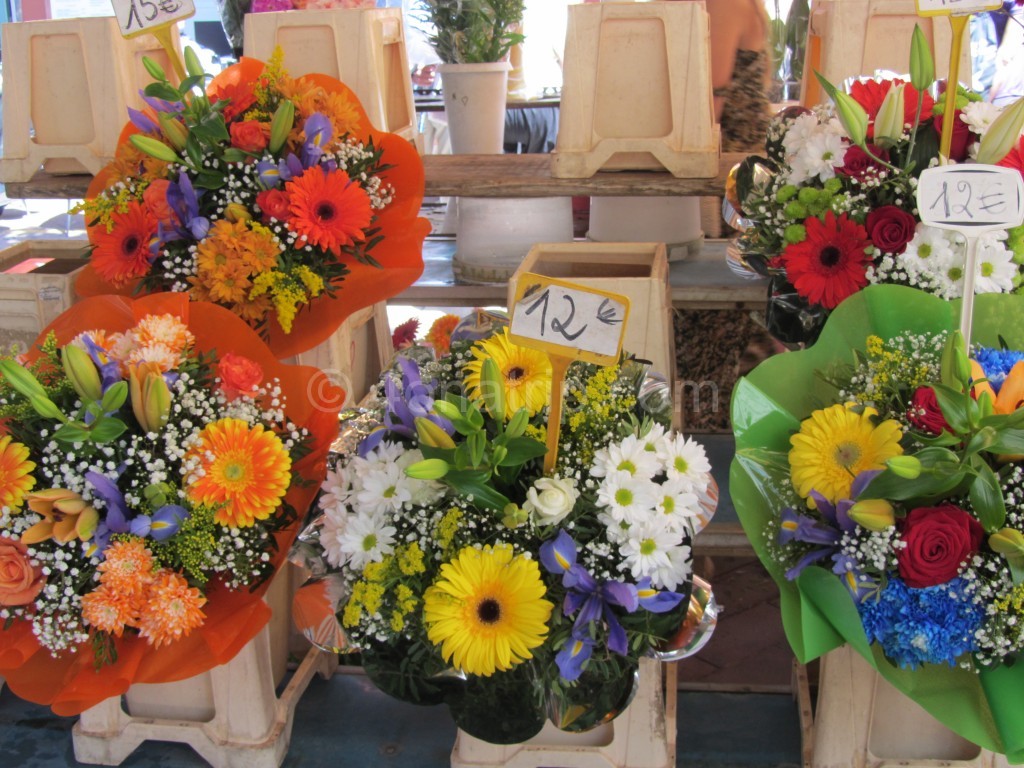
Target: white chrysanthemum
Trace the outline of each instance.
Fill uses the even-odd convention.
[[[800,114],[791,124],[782,140],[782,144],[787,156],[793,156],[801,152],[811,137],[819,132],[819,125],[817,117],[812,114]]]
[[[328,470],[324,481],[321,485],[322,493],[318,502],[320,509],[325,511],[338,509],[343,511],[350,492],[350,487],[348,475],[344,467],[340,465]]]
[[[386,464],[378,463],[359,480],[359,490],[354,489],[352,495],[353,505],[358,512],[380,514],[396,511],[412,499],[411,485],[413,480],[407,477],[402,469],[395,463]]]
[[[664,443],[659,453],[659,457],[664,465],[669,481],[679,480],[690,486],[692,490],[702,490],[707,487],[711,468],[704,447],[691,438],[678,434],[674,434],[671,439]]]
[[[616,472],[624,472],[634,477],[651,480],[661,469],[656,453],[646,450],[645,443],[635,436],[631,435],[618,442],[599,449],[595,453],[591,474],[596,477],[604,477]]]
[[[1003,110],[999,107],[987,101],[970,102],[963,107],[960,118],[970,129],[972,133],[976,134],[980,137],[984,137],[994,121]]]
[[[445,485],[432,480],[423,480],[405,477],[405,485],[410,493],[412,503],[419,506],[428,506],[441,498],[445,492]],[[422,452],[418,449],[411,449],[403,453],[396,462],[396,466],[404,473],[407,467],[424,459]]]
[[[350,567],[355,570],[361,570],[369,563],[382,561],[384,557],[392,553],[396,528],[387,524],[382,516],[371,514],[357,514],[349,518],[344,530],[337,535],[337,546],[343,558],[348,561]]]
[[[656,502],[654,493],[658,488],[650,480],[632,476],[625,472],[614,472],[606,477],[599,487],[597,503],[600,507],[604,507],[615,521],[631,523],[646,516],[654,509]]]
[[[623,560],[622,567],[629,570],[634,579],[638,580],[648,576],[652,577],[663,569],[672,569],[672,563],[668,554],[670,550],[680,545],[682,540],[680,532],[671,530],[661,519],[649,519],[630,527],[625,542],[619,547]]]
[[[897,263],[912,277],[938,278],[957,262],[957,251],[949,233],[945,230],[918,223],[913,237],[908,243],[904,253],[897,256]]]
[[[843,167],[847,146],[841,137],[831,132],[822,131],[810,137],[802,148],[791,160],[790,182],[795,184],[815,178],[825,181],[834,177],[836,168]]]
[[[394,464],[402,455],[406,449],[400,444],[387,441],[382,441],[374,450],[369,452],[365,457],[354,456],[349,463],[349,470],[359,479],[380,464]],[[356,480],[353,480],[353,485],[356,485]]]
[[[1014,287],[1014,279],[1018,272],[1018,266],[1013,260],[1014,253],[1005,247],[1004,242],[1007,236],[1005,231],[999,231],[983,233],[979,238],[977,245],[977,269],[975,287],[976,293],[999,293],[1012,291]]]
[[[334,567],[339,568],[347,562],[348,556],[343,550],[341,540],[346,530],[349,516],[342,511],[327,513],[320,531],[319,540],[329,563]]]
[[[700,513],[700,504],[698,496],[694,493],[691,484],[683,480],[675,479],[667,482],[659,487],[657,510],[664,518],[671,529],[682,531],[688,531],[692,529],[692,520],[698,517]]]
[[[668,564],[657,568],[651,575],[651,582],[653,587],[673,591],[690,577],[692,566],[691,550],[689,546],[681,545],[670,548],[667,552]]]
[[[621,544],[626,541],[630,527],[630,523],[624,520],[618,520],[606,511],[598,512],[597,518],[600,523],[606,527],[606,537],[608,541],[614,544]]]

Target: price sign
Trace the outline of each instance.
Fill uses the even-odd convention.
[[[916,199],[919,214],[923,223],[938,228],[959,231],[967,238],[967,251],[964,269],[964,286],[960,322],[960,329],[966,342],[970,343],[977,264],[977,239],[983,232],[1019,226],[1024,220],[1024,179],[1017,170],[995,166],[979,165],[950,166],[927,168],[920,176]]]
[[[629,309],[629,297],[538,275],[527,273],[519,281],[510,327],[510,338],[517,344],[539,349],[553,354],[603,365],[610,365],[618,362]]]
[[[525,273],[518,282],[508,336],[514,343],[547,352],[552,368],[552,388],[547,429],[547,451],[544,465],[546,473],[552,473],[556,463],[563,401],[562,392],[565,375],[570,362],[578,360],[609,366],[618,362],[630,306],[629,297],[531,273]]]
[[[192,17],[195,13],[194,0],[112,0],[113,9],[123,37],[129,38],[146,33],[153,33],[156,29],[167,27],[171,24]]]
[[[916,0],[917,14],[921,16],[955,15],[968,14],[997,9],[1001,8],[1002,4],[999,0]]]

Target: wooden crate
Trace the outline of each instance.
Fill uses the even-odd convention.
[[[801,103],[810,107],[827,99],[814,73],[818,72],[839,87],[846,78],[872,75],[875,70],[889,70],[899,73],[909,73],[911,37],[915,24],[920,25],[933,51],[936,76],[943,79],[948,75],[951,46],[951,32],[948,20],[943,17],[919,17],[914,0],[812,0],[810,12],[806,55],[801,91]],[[959,70],[960,82],[971,84],[970,40],[964,45]]]
[[[0,251],[0,352],[24,352],[35,341],[39,333],[75,302],[74,283],[79,271],[84,267],[85,242],[69,240],[30,240]]]
[[[283,49],[285,68],[292,77],[313,73],[325,74],[342,81],[352,89],[360,100],[372,124],[378,129],[397,134],[415,142],[417,138],[416,119],[401,8],[396,8],[309,10],[246,14],[244,34],[245,55],[267,61],[277,45]]]
[[[665,169],[677,177],[713,177],[717,174],[721,139],[714,115],[711,79],[708,16],[703,2],[607,3],[570,5],[563,69],[564,75],[557,142],[552,158],[552,175],[558,178],[586,178],[601,170],[632,170]]]
[[[525,743],[509,745],[494,745],[458,731],[451,759],[452,768],[539,768],[553,766],[560,768],[674,768],[676,747],[676,666],[645,658],[640,660],[640,684],[634,700],[618,718],[582,734],[566,733],[547,723],[539,734]]]
[[[805,730],[805,742],[809,737],[813,743],[804,747],[812,768],[879,768],[897,765],[912,768],[932,768],[937,765],[952,768],[1009,768],[1005,756],[987,751],[965,740],[940,723],[919,705],[893,687],[852,648],[844,646],[822,657],[813,729]]]
[[[97,173],[113,159],[120,132],[128,119],[127,107],[140,108],[143,103],[138,91],[152,81],[142,66],[142,56],[149,56],[170,71],[167,55],[150,34],[126,40],[121,35],[113,16],[11,23],[2,25],[2,47],[4,59],[3,157],[0,161],[0,182],[27,182],[43,165],[48,173]],[[171,27],[175,46],[181,48],[176,27]]]
[[[508,301],[512,305],[519,278],[527,272],[563,279],[625,295],[630,299],[631,307],[623,345],[625,351],[652,362],[653,370],[666,376],[671,383],[675,377],[675,351],[668,278],[668,266],[665,245],[661,243],[551,243],[534,245],[509,282]]]

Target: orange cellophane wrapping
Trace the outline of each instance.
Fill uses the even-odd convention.
[[[117,661],[96,670],[92,646],[88,643],[56,659],[37,644],[28,621],[19,621],[6,631],[0,630],[0,672],[14,693],[25,699],[50,706],[57,715],[75,715],[109,697],[122,695],[131,684],[171,682],[192,677],[231,660],[270,619],[270,610],[261,598],[269,582],[254,590],[228,590],[215,581],[206,586],[205,623],[180,640],[157,649],[135,634],[116,639]],[[292,469],[308,482],[291,486],[284,500],[298,513],[299,520],[277,534],[278,548],[272,555],[275,568],[280,568],[304,515],[326,473],[326,455],[337,432],[337,405],[345,399],[317,368],[282,364],[246,323],[226,309],[204,302],[189,302],[185,294],[163,293],[134,299],[118,296],[102,296],[85,299],[57,318],[39,337],[39,344],[51,330],[63,346],[81,332],[97,329],[125,331],[144,315],[169,313],[182,318],[194,335],[198,351],[232,352],[254,360],[262,367],[266,380],[277,378],[286,397],[286,416],[299,426],[311,433],[311,453],[297,461]]]
[[[325,296],[315,299],[296,314],[291,333],[284,333],[271,311],[267,328],[267,343],[278,359],[290,357],[313,348],[331,336],[351,313],[396,295],[414,283],[423,272],[422,245],[431,228],[426,219],[418,217],[424,194],[424,173],[422,161],[413,145],[399,136],[374,129],[356,95],[340,81],[324,75],[310,74],[300,79],[312,82],[329,92],[344,95],[357,109],[360,121],[350,133],[365,144],[371,138],[382,151],[381,162],[393,167],[379,174],[383,182],[391,184],[396,192],[393,202],[378,213],[374,224],[385,238],[370,253],[382,268],[365,265],[348,256],[341,258],[350,271],[338,284],[340,289],[333,299]],[[75,285],[79,296],[94,296],[107,294],[134,295],[138,292],[138,283],[131,283],[118,289],[103,280],[89,264],[81,273]],[[264,63],[254,59],[245,58],[215,77],[210,86],[255,81],[263,71]],[[107,187],[107,174],[101,170],[90,186],[86,196],[93,198]],[[129,136],[139,131],[129,122],[119,138],[119,148],[127,144]]]

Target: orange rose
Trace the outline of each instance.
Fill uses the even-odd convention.
[[[230,401],[244,395],[254,395],[256,389],[263,381],[264,376],[262,368],[253,360],[233,353],[226,353],[222,358],[217,367],[217,374],[220,379],[220,389]]]
[[[173,226],[177,223],[177,219],[167,200],[167,191],[170,185],[169,181],[165,179],[158,179],[150,183],[146,188],[143,194],[143,201],[150,211],[161,224]]]
[[[22,606],[31,603],[42,590],[45,584],[45,578],[40,567],[32,565],[27,548],[20,541],[0,536],[0,606]]]
[[[268,130],[265,130],[262,124],[256,121],[249,120],[232,123],[229,129],[232,146],[246,152],[261,152],[268,145]]]

